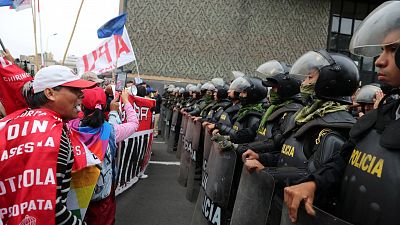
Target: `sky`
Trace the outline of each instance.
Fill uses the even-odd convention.
[[[81,0],[40,0],[40,11],[42,34],[43,52],[52,52],[54,56],[55,60],[62,60],[69,41],[81,2]],[[85,0],[83,4],[77,24],[67,55],[74,55],[79,57],[93,51],[103,41],[97,37],[97,29],[109,20],[119,15],[119,0]],[[14,58],[18,58],[22,55],[34,55],[35,51],[33,21],[31,8],[16,12],[8,7],[0,7],[0,37],[4,45],[10,52]],[[37,16],[37,35],[38,53],[40,53],[39,22]]]

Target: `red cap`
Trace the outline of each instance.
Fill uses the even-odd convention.
[[[86,109],[93,110],[96,108],[98,108],[104,110],[104,109],[106,105],[106,95],[103,89],[99,87],[97,87],[90,89],[85,89],[81,91],[84,93],[84,97],[82,100],[82,104]]]

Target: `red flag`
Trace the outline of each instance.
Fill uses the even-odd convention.
[[[0,101],[3,105],[5,109],[7,114],[10,114],[15,111],[21,109],[28,107],[21,90],[24,84],[29,81],[33,79],[30,74],[27,73],[20,68],[16,65],[9,61],[5,58],[0,56]]]

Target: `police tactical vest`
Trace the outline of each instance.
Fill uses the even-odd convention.
[[[400,155],[399,149],[395,150],[388,150],[379,145],[380,136],[375,129],[369,132],[362,140],[358,142],[352,153],[344,174],[341,191],[340,210],[343,214],[344,219],[356,224],[398,224],[398,210],[400,207]]]
[[[280,108],[275,111],[269,116],[267,120],[266,127],[263,129],[259,129],[256,136],[255,141],[261,141],[266,140],[272,138],[273,134],[273,129],[280,129],[275,127],[275,126],[279,125],[278,123],[285,118],[288,113],[292,113],[297,111],[303,107],[301,104],[293,102]]]
[[[282,147],[280,157],[278,161],[278,167],[287,166],[300,168],[309,167],[308,162],[309,158],[313,151],[313,149],[304,149],[305,141],[315,141],[316,145],[320,143],[317,141],[324,137],[327,133],[332,131],[329,129],[349,129],[353,126],[356,121],[348,112],[344,111],[339,111],[327,114],[321,118],[317,118],[308,122],[300,127],[296,130],[297,126],[295,124],[295,115],[292,115],[290,125],[289,123],[288,128],[283,135],[288,135],[288,137],[285,141]],[[311,135],[309,131],[313,128],[317,128],[318,133],[312,134]],[[313,138],[314,135],[317,138],[313,140],[309,140],[309,138]]]
[[[218,122],[224,125],[231,126],[232,126],[233,122],[232,119],[233,115],[235,115],[239,110],[241,106],[240,104],[235,104],[228,108],[223,112],[221,114],[220,118]]]
[[[237,131],[243,129],[250,127],[254,124],[260,121],[262,114],[258,112],[249,111],[246,115],[243,116],[240,120],[236,120],[234,124],[233,125],[233,129]]]
[[[399,224],[398,213],[400,206],[400,194],[399,190],[400,184],[400,139],[399,135],[400,125],[400,120],[393,120],[391,117],[397,109],[396,101],[382,106],[382,117],[385,122],[377,121],[377,110],[372,111],[363,116],[350,132],[352,140],[356,145],[350,156],[342,182],[341,193],[339,208],[344,219],[356,224]],[[382,124],[386,124],[381,129],[379,133],[377,129]]]
[[[214,119],[219,119],[224,110],[232,104],[229,100],[222,100],[222,101],[215,104],[208,112],[206,119],[210,121]]]

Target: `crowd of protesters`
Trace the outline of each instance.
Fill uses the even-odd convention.
[[[14,98],[24,100],[18,105],[5,101],[6,105],[0,102],[0,128],[1,146],[0,181],[1,185],[0,212],[1,224],[19,224],[23,222],[36,221],[36,224],[115,224],[116,201],[115,196],[117,165],[118,143],[131,136],[138,129],[139,123],[138,117],[129,98],[128,84],[121,92],[114,92],[111,84],[107,84],[95,74],[91,72],[84,73],[80,78],[73,70],[64,66],[55,65],[40,69],[34,77],[18,83],[19,89],[15,89]],[[73,183],[79,182],[74,174],[87,173],[86,179],[94,174],[95,179],[93,193],[86,193],[90,199],[90,203],[83,212],[72,212],[69,208],[67,199]],[[11,55],[8,50],[0,56],[9,65],[16,66]],[[148,89],[142,84],[136,84],[137,90],[144,90],[143,97],[152,95],[154,90]],[[125,115],[125,123],[121,119],[123,110]],[[22,69],[16,68],[17,72],[24,73]],[[84,168],[93,168],[86,170],[79,170]],[[142,178],[147,175],[142,174]]]

